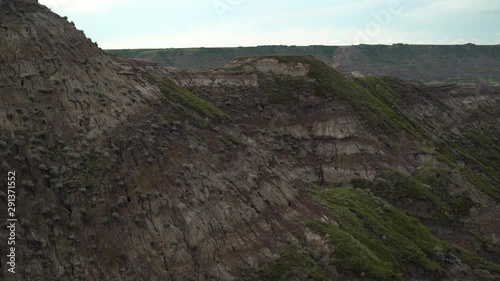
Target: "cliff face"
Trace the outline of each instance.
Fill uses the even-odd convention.
[[[111,57],[99,49],[69,23],[33,1],[0,1],[0,92],[3,98],[0,108],[0,174],[17,171],[17,275],[8,274],[3,245],[1,259],[6,280],[389,280],[493,280],[499,276],[499,162],[498,134],[500,89],[492,87],[465,88],[453,85],[426,86],[386,77],[348,78],[313,57],[278,56],[235,60],[223,69],[198,72],[181,71],[154,64]],[[1,208],[6,215],[7,196],[0,192]],[[7,241],[8,233],[2,230],[0,240]]]

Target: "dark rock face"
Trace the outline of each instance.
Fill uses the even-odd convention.
[[[326,280],[402,278],[406,280],[484,280],[498,278],[499,247],[498,168],[498,125],[500,89],[492,87],[466,88],[453,85],[427,86],[391,78],[347,78],[321,62],[309,57],[271,57],[235,61],[225,70],[194,72],[180,71],[154,64],[108,56],[65,20],[33,1],[0,1],[0,135],[1,175],[16,170],[18,189],[17,275],[8,275],[3,247],[1,257],[3,274],[11,280],[237,280]],[[389,246],[402,231],[393,225],[393,217],[415,229],[415,233],[433,242],[410,245],[422,253],[420,261],[385,257],[377,241],[386,240]],[[338,256],[351,245],[374,259],[353,266]],[[392,215],[379,225],[370,225],[370,213],[385,211]],[[371,272],[372,264],[384,264],[385,272]],[[7,205],[6,195],[0,193],[2,211]],[[7,232],[1,231],[0,241],[7,241]],[[347,237],[352,243],[342,243],[338,238]],[[358,227],[354,232],[347,221]]]

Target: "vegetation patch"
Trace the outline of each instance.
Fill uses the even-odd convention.
[[[164,95],[163,101],[173,107],[173,108],[182,112],[189,117],[194,124],[199,127],[205,128],[209,126],[209,122],[207,119],[216,121],[229,119],[229,116],[221,110],[215,105],[201,98],[180,86],[170,79],[164,78],[155,78],[147,74],[146,78],[151,82],[157,85],[162,91]]]
[[[447,189],[447,184],[450,180],[448,171],[431,166],[419,168],[414,176],[392,169],[388,169],[374,181],[370,181],[361,179],[353,179],[351,183],[353,187],[371,191],[381,197],[390,202],[399,203],[407,201],[429,203],[432,207],[433,217],[438,220],[446,222],[453,221],[461,217],[468,215],[469,211],[474,205],[472,200],[467,193],[455,194],[450,194]]]
[[[391,131],[398,130],[403,130],[409,133],[419,140],[423,140],[426,134],[421,126],[417,123],[402,110],[398,108],[400,97],[394,90],[392,85],[397,79],[385,77],[384,78],[376,77],[369,77],[365,78],[359,78],[354,81],[358,84],[363,87],[365,91],[359,89],[357,95],[350,95],[350,102],[371,125],[377,127]]]
[[[309,71],[305,78],[301,77],[298,78],[289,76],[270,79],[262,79],[261,85],[271,96],[272,101],[282,103],[293,101],[294,96],[289,93],[293,92],[302,93],[311,93],[317,96],[326,97],[339,97],[348,101],[357,111],[371,126],[382,130],[397,131],[402,130],[406,131],[418,139],[423,139],[425,135],[419,125],[406,115],[400,110],[393,106],[400,96],[392,88],[391,83],[396,83],[395,79],[371,77],[353,80],[349,80],[342,74],[326,64],[312,56],[296,56],[285,55],[281,56],[272,56],[253,58],[245,64],[253,65],[257,60],[265,58],[273,58],[277,60],[281,63],[298,62],[309,65]]]
[[[478,256],[473,254],[470,252],[462,248],[458,247],[453,247],[452,251],[460,260],[469,266],[474,269],[485,270],[491,273],[496,274],[500,274],[500,265],[494,263]]]
[[[231,143],[237,145],[241,145],[241,146],[245,145],[245,141],[240,138],[234,135],[230,134],[225,134],[222,136],[222,140],[227,143]]]
[[[483,128],[479,130],[470,130],[460,135],[455,134],[442,136],[442,141],[438,144],[434,155],[453,167],[459,168],[463,176],[480,190],[484,192],[499,201],[500,199],[500,149],[497,144],[499,140],[494,137],[500,135],[500,133],[497,128]],[[467,164],[464,166],[457,166],[458,161]]]
[[[467,194],[452,195],[447,192],[445,186],[450,179],[446,176],[449,172],[435,167],[425,167],[418,170],[414,176],[393,170],[389,170],[377,180],[373,182],[361,179],[356,179],[351,182],[356,189],[344,188],[335,189],[328,192],[315,195],[316,199],[332,209],[339,222],[339,227],[317,221],[314,223],[323,225],[323,230],[329,230],[330,237],[335,244],[331,231],[343,230],[368,247],[378,257],[391,255],[392,254],[375,250],[366,243],[366,234],[361,234],[364,230],[351,226],[356,224],[356,218],[365,229],[365,233],[377,234],[382,227],[398,226],[389,222],[399,222],[405,228],[410,228],[409,224],[415,224],[414,229],[407,233],[399,232],[398,228],[393,228],[393,230],[413,241],[431,262],[417,263],[424,269],[433,270],[432,264],[436,265],[440,259],[437,250],[453,253],[465,264],[473,269],[486,270],[494,274],[500,273],[500,266],[462,248],[451,246],[433,236],[419,221],[401,214],[400,212],[372,195],[372,192],[391,201],[400,202],[405,198],[423,200],[432,204],[438,219],[450,220],[458,216],[467,215],[470,209],[474,204]],[[478,233],[472,233],[486,251],[494,251],[494,247]],[[401,245],[393,244],[394,240],[387,239],[385,244],[391,249],[401,249],[402,245],[412,245],[407,241],[401,239]],[[351,220],[345,220],[346,214],[353,213],[357,216]],[[341,232],[337,237],[341,244],[346,234]],[[395,253],[396,262],[402,258]],[[383,217],[378,217],[383,209]],[[379,278],[374,276],[375,279],[384,280],[384,278]],[[393,264],[395,260],[387,259]],[[428,239],[429,243],[425,243],[424,239]],[[366,260],[370,256],[364,255]],[[379,219],[370,218],[371,214],[375,218]],[[377,262],[373,258],[371,262]],[[366,261],[368,265],[373,264]]]
[[[299,101],[299,94],[304,93],[311,92],[311,86],[312,82],[307,81],[302,77],[296,77],[285,75],[274,75],[260,74],[260,84],[264,91],[269,94],[270,102],[273,103],[283,104],[296,103]]]
[[[433,195],[442,205],[441,211],[445,211],[440,215],[444,215],[448,218],[461,217],[468,216],[471,208],[475,205],[468,193],[450,194],[447,187],[448,183],[451,182],[451,171],[431,166],[425,166],[419,168],[414,175],[414,179],[430,189]]]
[[[83,187],[95,187],[95,185],[99,184],[106,175],[113,163],[112,159],[108,156],[96,153],[85,155],[83,162],[85,165],[79,174],[79,181]]]
[[[435,249],[449,249],[445,242],[441,241],[431,234],[429,230],[416,219],[402,213],[382,200],[362,191],[349,188],[337,188],[326,191],[318,192],[313,195],[314,199],[326,206],[335,214],[338,226],[317,220],[308,221],[308,226],[315,231],[323,235],[327,235],[336,248],[332,258],[339,271],[344,274],[353,274],[357,276],[363,275],[378,280],[401,279],[409,266],[417,266],[427,271],[434,272],[441,270],[441,265],[437,258]]]
[[[462,175],[472,184],[477,188],[482,191],[494,198],[498,201],[500,200],[500,192],[498,188],[498,182],[496,186],[483,176],[479,175],[475,172],[467,168],[463,168],[461,171]]]
[[[483,251],[489,253],[500,253],[500,245],[495,244],[487,234],[486,236],[478,225],[470,224],[467,228],[468,232],[474,237],[473,244],[474,242],[474,250],[479,251]]]
[[[296,280],[298,281],[303,280],[326,281],[327,277],[316,260],[312,257],[310,253],[298,246],[291,246],[283,251],[276,259],[262,268],[256,275],[247,280],[277,281],[284,280]]]

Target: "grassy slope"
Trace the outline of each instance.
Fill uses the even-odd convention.
[[[327,277],[318,262],[313,258],[309,252],[299,246],[290,246],[283,250],[281,254],[274,260],[260,269],[259,272],[249,275],[246,280],[276,281],[285,280],[298,280],[326,281]]]
[[[450,222],[455,221],[459,218],[468,215],[468,211],[473,205],[472,201],[467,193],[457,194],[448,194],[447,185],[450,180],[447,170],[430,167],[423,167],[417,171],[415,176],[410,175],[393,169],[388,169],[385,173],[381,174],[377,180],[373,182],[361,179],[354,179],[351,183],[354,187],[366,190],[370,190],[379,196],[390,202],[409,202],[407,201],[427,203],[432,207],[432,216],[437,220],[444,222]]]
[[[480,130],[473,130],[467,131],[461,134],[446,134],[440,141],[436,143],[433,154],[454,168],[459,169],[464,177],[482,191],[499,201],[500,201],[500,150],[495,139],[500,136],[500,132],[498,128],[483,128]],[[458,165],[457,162],[466,162],[467,166]]]
[[[329,236],[331,241],[338,249],[332,258],[340,271],[349,274],[358,275],[362,273],[378,280],[397,279],[402,277],[407,266],[417,266],[425,270],[439,273],[441,269],[440,258],[448,252],[454,253],[472,268],[487,270],[493,273],[500,273],[499,266],[466,251],[449,245],[433,236],[418,220],[408,217],[386,203],[369,194],[346,188],[316,194],[315,199],[330,208],[341,225],[337,226],[316,220],[309,221],[309,226],[318,232]],[[404,113],[398,87],[404,86],[402,80],[386,77],[372,77],[350,80],[313,57],[271,56],[283,63],[298,61],[312,66],[308,77],[304,78],[259,74],[264,88],[270,96],[271,101],[281,103],[298,103],[297,95],[306,92],[325,97],[340,97],[348,101],[370,125],[374,129],[385,134],[398,134],[405,132],[426,143],[431,143],[435,147],[428,152],[448,163],[451,169],[461,169],[466,178],[479,189],[498,199],[498,166],[500,162],[499,152],[492,137],[497,133],[494,129],[477,132],[465,132],[455,140],[443,140],[434,142],[427,129]],[[415,177],[392,170],[388,171],[377,183],[358,181],[354,185],[365,185],[365,189],[371,189],[378,195],[394,201],[408,199],[430,203],[434,211],[433,216],[443,222],[451,222],[466,215],[473,204],[467,193],[450,195],[446,189],[447,171],[431,167],[424,167],[418,171]],[[470,168],[460,168],[457,162],[463,158],[470,159]],[[301,91],[296,91],[295,84],[300,85]],[[256,59],[247,63],[253,64]],[[443,143],[447,143],[444,151]]]
[[[201,98],[178,85],[172,80],[165,78],[156,78],[149,75],[145,77],[151,82],[157,85],[162,91],[164,95],[164,102],[170,105],[181,113],[185,114],[192,121],[194,125],[203,128],[209,127],[209,120],[215,121],[229,119],[229,116],[221,110],[215,105]]]
[[[414,176],[391,169],[389,169],[377,179],[373,181],[359,179],[355,179],[351,181],[352,186],[358,190],[362,190],[371,194],[375,194],[390,202],[398,203],[412,201],[415,205],[419,202],[424,202],[430,204],[433,219],[445,223],[455,224],[460,218],[468,215],[470,209],[475,205],[467,193],[450,194],[447,190],[447,186],[451,179],[451,175],[448,170],[432,167],[423,167],[416,172]],[[487,270],[493,273],[500,273],[500,266],[477,256],[461,248],[448,246],[449,250],[455,254],[467,264],[473,268]],[[466,227],[483,245],[494,251],[494,246],[490,244],[491,242],[484,239],[482,235],[474,229],[473,224]]]
[[[321,234],[328,235],[333,244],[337,247],[333,258],[340,272],[349,273],[359,276],[363,273],[377,280],[385,280],[401,277],[409,265],[416,265],[428,271],[436,271],[440,269],[440,265],[436,258],[436,251],[447,249],[447,245],[433,236],[418,220],[407,216],[383,201],[363,192],[348,188],[338,188],[323,192],[319,192],[313,197],[332,210],[339,226],[316,220],[309,221],[309,227]]]
[[[340,73],[312,56],[267,56],[278,59],[281,63],[298,62],[311,65],[310,71],[306,78],[299,78],[293,77],[283,78],[282,76],[266,75],[261,74],[261,78],[264,82],[263,87],[270,95],[272,101],[299,101],[296,97],[286,97],[286,95],[297,91],[290,91],[290,87],[294,86],[298,84],[306,88],[312,88],[313,94],[324,97],[329,97],[336,96],[347,100],[372,127],[382,130],[397,131],[404,130],[416,137],[418,139],[422,139],[424,133],[419,126],[402,112],[398,112],[393,109],[394,101],[398,99],[398,95],[383,79],[371,77],[367,78],[359,79],[355,81],[350,80]],[[253,64],[254,60],[247,63]],[[232,71],[236,71],[233,67]]]
[[[428,272],[441,273],[445,255],[449,253],[457,254],[466,264],[476,269],[486,270],[496,274],[500,273],[500,266],[472,254],[463,249],[454,247],[438,239],[423,225],[416,219],[406,215],[368,191],[346,187],[319,191],[314,192],[313,198],[330,209],[334,215],[338,225],[329,223],[319,220],[308,220],[308,226],[319,234],[326,235],[336,248],[332,257],[334,263],[340,272],[349,275],[359,276],[363,274],[375,280],[383,280],[402,279],[410,267],[418,267]]]

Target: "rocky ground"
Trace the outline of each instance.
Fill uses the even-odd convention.
[[[1,262],[4,280],[495,280],[499,279],[500,152],[498,138],[500,88],[486,86],[466,87],[444,84],[431,86],[387,77],[352,78],[344,75],[311,56],[274,56],[234,60],[223,69],[191,72],[107,55],[68,22],[32,0],[0,1],[0,135],[1,175],[15,170],[17,189],[17,274],[7,272],[7,231],[1,231]],[[7,190],[0,191],[2,214],[7,217]]]

